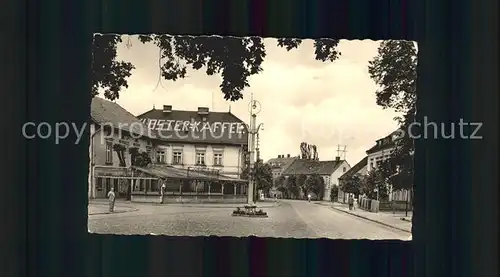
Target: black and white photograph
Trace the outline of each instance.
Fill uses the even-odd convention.
[[[140,235],[302,238],[392,240],[411,240],[413,200],[413,167],[416,88],[417,42],[401,40],[349,40],[203,36],[139,35],[94,34],[92,63],[93,80],[89,127],[90,131],[88,193],[88,232],[101,234]]]

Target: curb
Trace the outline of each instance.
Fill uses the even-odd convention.
[[[333,207],[331,207],[332,209],[346,213],[366,220],[380,224],[391,228],[406,232],[411,234],[412,232],[405,229],[401,228],[385,223],[375,220],[362,216],[357,214],[351,213],[347,211]]]

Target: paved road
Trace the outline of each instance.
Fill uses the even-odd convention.
[[[238,237],[251,235],[263,237],[308,238],[357,239],[400,239],[405,240],[409,238],[408,233],[365,220],[348,214],[333,210],[328,207],[303,201],[283,200],[279,206],[265,209],[269,216],[268,218],[231,217],[232,208],[187,207],[166,205],[162,206],[146,205],[137,205],[138,211],[118,214],[94,215],[89,215],[89,230],[96,233],[131,234],[161,234],[175,236],[234,236]]]

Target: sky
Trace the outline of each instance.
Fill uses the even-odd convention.
[[[366,151],[375,144],[375,140],[385,136],[397,128],[397,123],[392,119],[399,114],[389,109],[384,109],[376,104],[375,94],[377,86],[368,75],[368,63],[376,55],[380,41],[362,40],[341,40],[337,49],[341,52],[340,58],[333,62],[315,61],[313,40],[305,40],[299,48],[288,52],[283,48],[277,47],[277,39],[265,38],[264,42],[267,54],[262,65],[263,71],[249,78],[250,87],[244,90],[244,98],[235,102],[225,101],[219,87],[221,76],[207,76],[203,68],[199,71],[188,69],[188,77],[174,82],[162,79],[160,85],[156,86],[160,72],[158,67],[159,49],[152,43],[144,44],[138,41],[137,36],[124,35],[122,44],[118,46],[117,59],[131,62],[136,66],[128,80],[129,87],[122,90],[117,103],[135,115],[139,115],[155,107],[160,110],[164,105],[172,105],[173,110],[195,110],[199,107],[209,107],[212,111],[231,112],[245,122],[249,122],[248,106],[251,92],[261,104],[261,111],[257,116],[257,124],[263,123],[263,129],[259,132],[261,156],[265,161],[281,154],[299,155],[301,141],[317,145],[319,160],[333,160],[337,155],[337,148],[346,146],[345,158],[352,167],[366,155]],[[130,38],[131,48],[125,47]]]

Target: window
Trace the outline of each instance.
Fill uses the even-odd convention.
[[[217,166],[222,166],[222,164],[223,154],[221,153],[214,153],[214,165]]]
[[[106,164],[112,164],[112,156],[113,158],[112,151],[112,146],[113,146],[112,142],[106,142]]]
[[[156,154],[157,163],[166,163],[165,151],[161,150],[162,151],[157,151]]]
[[[182,152],[180,151],[174,151],[173,154],[173,159],[172,163],[175,164],[182,164]]]
[[[196,165],[205,165],[205,153],[203,152],[197,152],[196,155]]]
[[[158,182],[157,180],[151,180],[150,187],[150,191],[153,192],[157,192],[159,191],[159,187]]]
[[[103,189],[103,178],[97,178],[96,183],[96,190],[98,191],[102,191]]]
[[[346,167],[343,167],[343,172],[346,172]]]

